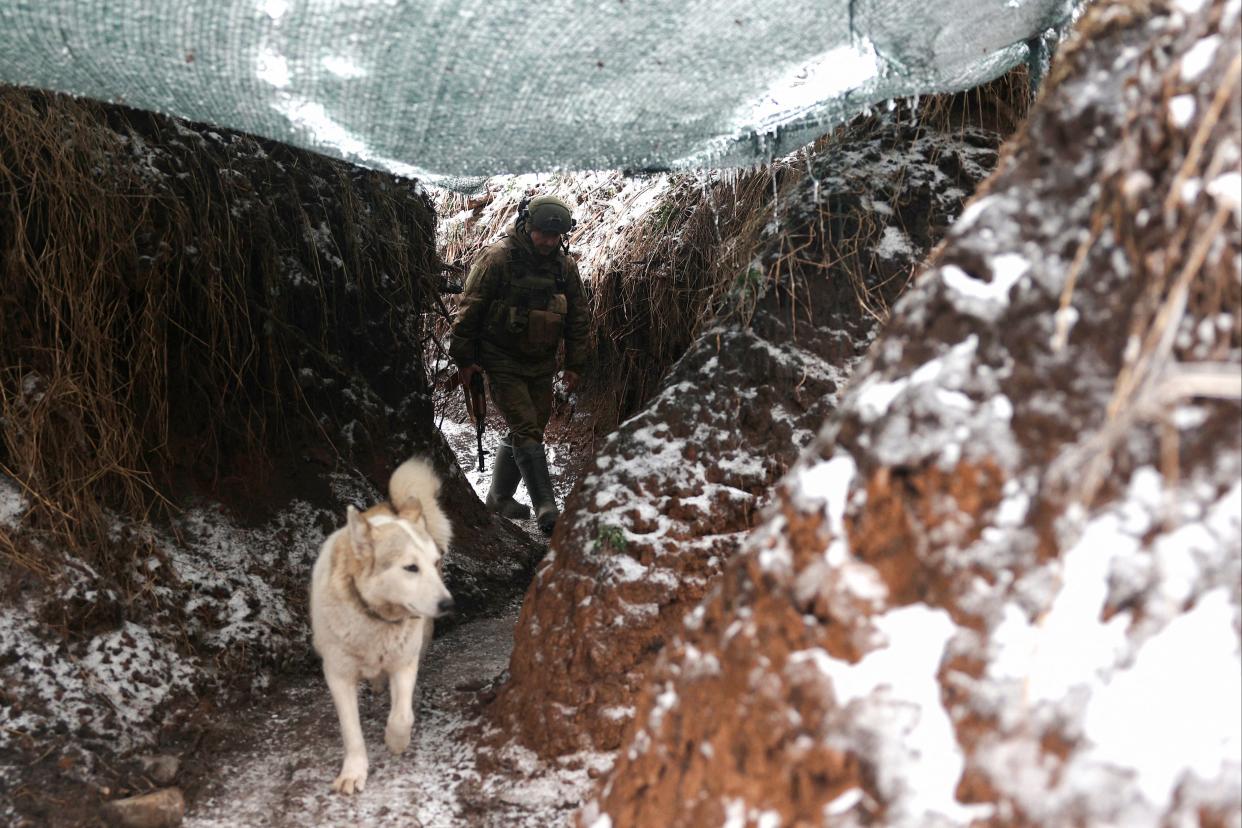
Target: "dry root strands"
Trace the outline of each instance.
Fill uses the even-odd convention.
[[[27,528],[53,532],[59,545],[87,547],[108,535],[106,509],[134,517],[168,505],[161,496],[175,468],[209,481],[227,475],[235,463],[252,470],[305,439],[330,441],[339,415],[314,396],[318,376],[347,383],[359,364],[408,364],[404,393],[416,392],[426,380],[420,361],[397,358],[401,342],[423,324],[420,309],[435,267],[433,212],[415,184],[243,136],[198,129],[154,116],[26,90],[0,88],[0,314],[0,465],[32,496]],[[364,354],[371,341],[386,342],[387,353]]]
[[[1216,60],[1227,66],[1217,87],[1186,83],[1179,61],[1168,61],[1161,43],[1144,59],[1155,68],[1163,65],[1163,94],[1140,102],[1116,149],[1119,169],[1101,183],[1101,196],[1089,238],[1075,257],[1070,275],[1109,265],[1109,257],[1118,250],[1133,273],[1138,297],[1128,308],[1129,333],[1103,427],[1050,473],[1053,481],[1072,500],[1091,506],[1111,476],[1118,451],[1135,427],[1159,421],[1163,471],[1172,487],[1178,476],[1178,433],[1169,420],[1175,406],[1191,398],[1236,401],[1242,396],[1242,372],[1234,359],[1242,345],[1242,276],[1236,267],[1242,252],[1240,219],[1234,199],[1213,192],[1211,183],[1239,170],[1236,141],[1242,118],[1242,57],[1235,50],[1220,49]],[[1198,119],[1184,128],[1169,118],[1168,105],[1174,95],[1194,95]],[[1214,344],[1196,342],[1198,331],[1223,319],[1232,319],[1229,331],[1216,331]],[[1221,33],[1222,42],[1236,44],[1242,34],[1235,30]],[[1075,284],[1070,278],[1061,307],[1068,306]],[[1106,233],[1113,244],[1096,247]],[[1140,204],[1134,182],[1142,181]],[[1204,186],[1186,188],[1194,178]]]

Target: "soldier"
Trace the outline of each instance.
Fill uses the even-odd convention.
[[[570,391],[575,389],[584,364],[588,314],[583,288],[575,261],[568,256],[563,237],[576,225],[569,207],[555,196],[539,196],[521,204],[514,230],[481,253],[473,263],[457,306],[449,349],[466,389],[476,371],[485,371],[492,400],[504,416],[510,432],[500,442],[485,506],[509,518],[529,518],[529,510],[512,498],[520,478],[527,485],[540,529],[550,535],[558,516],[542,435],[550,416],[558,348],[563,338],[565,345],[563,380]]]

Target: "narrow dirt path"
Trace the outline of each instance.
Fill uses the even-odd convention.
[[[475,620],[455,628],[434,641],[421,672],[414,737],[409,750],[399,758],[389,755],[382,742],[388,695],[363,685],[358,696],[371,765],[365,792],[348,798],[329,789],[343,754],[334,708],[321,676],[298,677],[273,689],[270,706],[242,713],[229,727],[231,746],[212,759],[216,772],[195,797],[184,824],[190,828],[253,826],[417,826],[433,828],[456,826],[547,826],[565,823],[591,783],[585,768],[543,768],[531,758],[509,752],[508,766],[481,772],[477,762],[480,729],[474,709],[478,688],[500,674],[507,666],[518,609],[516,604],[500,617]]]
[[[565,825],[594,784],[592,778],[611,766],[611,757],[577,754],[550,765],[514,745],[498,750],[482,747],[478,692],[507,670],[520,598],[497,617],[473,619],[435,638],[420,670],[413,740],[404,755],[392,757],[384,746],[383,731],[388,710],[388,690],[373,691],[365,681],[359,687],[359,705],[370,764],[366,790],[349,798],[331,792],[330,784],[339,770],[343,749],[334,707],[321,674],[291,676],[277,681],[269,691],[269,704],[247,710],[224,711],[212,741],[217,747],[199,760],[210,765],[205,781],[195,791],[184,823],[187,828],[346,826],[402,826],[406,828],[549,828]],[[464,472],[481,498],[486,491],[490,474],[474,469],[474,429],[451,421],[443,424],[446,435],[461,459]],[[568,484],[563,467],[566,456],[552,453],[561,501]],[[542,539],[533,520],[516,522],[529,534]],[[486,446],[493,458],[498,436],[489,430]]]

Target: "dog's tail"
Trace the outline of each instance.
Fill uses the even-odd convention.
[[[439,506],[437,498],[441,487],[440,479],[429,461],[415,456],[401,464],[393,473],[389,482],[389,495],[391,504],[398,513],[418,512],[425,522],[427,531],[443,553],[447,551],[451,538],[451,525]]]

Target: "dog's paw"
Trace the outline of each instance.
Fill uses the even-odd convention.
[[[364,790],[368,771],[368,767],[365,757],[360,761],[356,759],[346,758],[340,773],[331,785],[333,790],[345,795],[362,792]]]
[[[411,738],[412,720],[396,720],[390,719],[385,730],[385,743],[391,753],[395,755],[401,754],[408,746]]]

